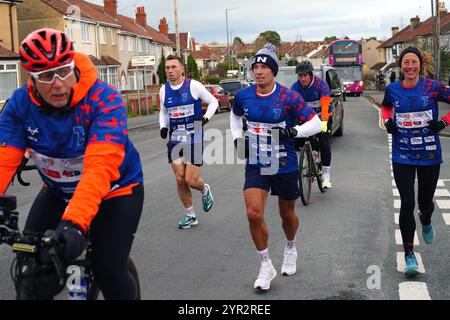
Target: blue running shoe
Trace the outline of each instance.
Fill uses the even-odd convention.
[[[198,221],[196,218],[197,217],[187,216],[179,222],[179,228],[182,229],[187,229],[191,227],[192,226],[198,225],[199,222]]]
[[[202,195],[202,198],[203,210],[206,212],[210,211],[214,203],[214,199],[210,189],[210,187],[209,185],[205,183],[205,187],[207,190],[207,191],[206,195]]]
[[[434,241],[435,235],[434,229],[431,223],[428,225],[422,225],[422,235],[425,242],[425,243],[430,244]]]
[[[405,260],[406,268],[404,272],[405,277],[406,276],[411,277],[419,273],[419,269],[417,261],[415,256],[413,252],[411,251],[407,254],[405,254]]]

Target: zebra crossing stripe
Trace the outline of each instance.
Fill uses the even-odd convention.
[[[450,225],[450,213],[444,213],[442,214],[444,219],[444,220],[446,224],[446,225]]]
[[[399,292],[400,300],[431,300],[431,298],[428,291],[427,284],[423,282],[403,282],[399,284]]]
[[[438,200],[440,199],[436,200],[435,199],[436,203],[440,209],[450,209],[450,200]]]

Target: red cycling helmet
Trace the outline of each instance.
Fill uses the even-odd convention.
[[[24,39],[20,46],[20,56],[22,65],[25,70],[29,72],[38,72],[68,64],[73,61],[74,55],[74,50],[72,42],[67,36],[66,34],[60,31],[48,28],[44,28],[32,32]]]

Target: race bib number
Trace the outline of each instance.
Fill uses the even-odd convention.
[[[264,123],[247,121],[248,131],[253,134],[255,135],[262,136],[266,136],[268,137],[272,136],[271,132],[272,128],[276,127],[280,127],[284,128],[286,127],[286,123],[285,121],[278,123]]]
[[[60,183],[68,183],[77,182],[80,180],[83,167],[84,156],[82,156],[75,158],[62,159],[49,157],[45,155],[39,153],[33,150],[30,150],[30,155],[39,171],[45,176],[49,179],[55,182]]]
[[[178,119],[187,118],[193,116],[194,116],[194,104],[190,104],[190,105],[181,106],[170,108],[168,108],[169,115],[170,119],[174,119],[174,120]]]
[[[420,128],[429,127],[428,122],[433,119],[432,110],[429,110],[420,112],[402,113],[396,113],[397,125],[399,128],[410,129],[416,129]]]

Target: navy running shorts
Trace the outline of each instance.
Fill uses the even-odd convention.
[[[203,165],[203,143],[180,143],[176,144],[172,143],[167,143],[168,155],[168,162],[171,163],[176,159],[183,158],[183,163],[188,163],[200,167]]]
[[[281,198],[285,200],[296,200],[299,196],[298,171],[291,172],[287,173],[280,173],[273,175],[261,175],[261,168],[256,166],[247,165],[245,171],[245,177],[244,190],[251,188],[257,188],[262,189],[267,191],[271,191],[271,195],[279,196]]]

